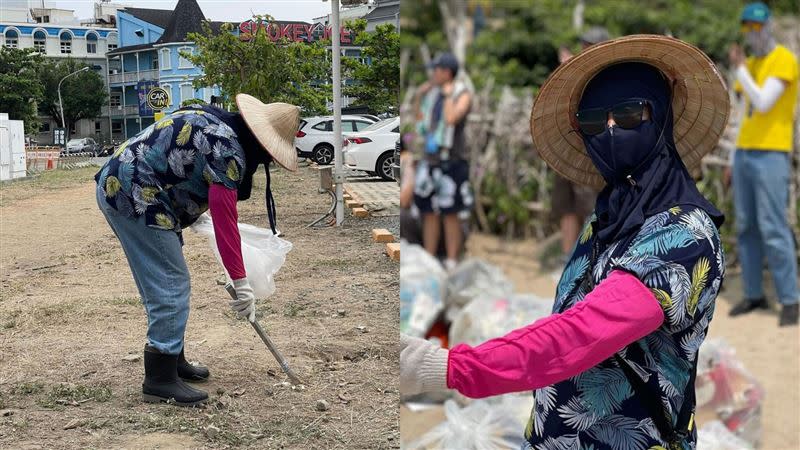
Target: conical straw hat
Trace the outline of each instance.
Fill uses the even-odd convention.
[[[297,167],[297,155],[294,143],[299,124],[299,107],[285,103],[275,103],[265,104],[253,96],[241,93],[236,96],[236,103],[241,114],[251,131],[265,150],[271,155],[276,163],[290,171],[295,171]]]
[[[556,69],[542,85],[532,110],[531,119],[531,132],[536,150],[553,170],[566,178],[579,184],[602,188],[606,183],[589,157],[578,129],[575,117],[580,100],[587,83],[601,70],[611,65],[623,62],[643,62],[658,68],[673,84],[674,141],[685,166],[691,171],[699,165],[703,156],[714,148],[727,123],[730,106],[727,88],[715,65],[701,50],[681,40],[659,35],[631,35],[591,46]]]

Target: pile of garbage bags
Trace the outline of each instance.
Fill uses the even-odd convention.
[[[449,275],[438,261],[417,245],[403,244],[400,272],[401,332],[434,341],[449,349],[460,343],[476,345],[534,322],[551,314],[552,300],[514,292],[513,285],[497,267],[477,259],[465,260]],[[761,408],[764,398],[764,389],[736,357],[734,350],[722,340],[707,339],[700,349],[696,382],[697,408],[695,422],[699,425],[697,449],[702,450],[748,450],[758,448],[761,435]],[[480,400],[471,400],[451,392],[444,404],[445,420],[422,436],[409,444],[407,448],[420,450],[437,448],[480,449],[519,448],[523,443],[523,431],[533,405],[532,393],[509,394]],[[410,399],[416,401],[444,401],[441,396]]]
[[[515,294],[512,283],[507,279],[500,269],[481,260],[473,259],[464,261],[450,275],[444,270],[438,260],[431,256],[420,246],[406,244],[401,251],[403,255],[400,270],[401,332],[415,337],[428,337],[433,326],[438,322],[447,324],[448,332],[446,338],[450,344],[465,343],[475,345],[531,323],[550,314],[553,299],[543,299],[530,294]]]

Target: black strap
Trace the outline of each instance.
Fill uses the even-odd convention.
[[[266,178],[266,189],[265,198],[267,214],[269,222],[270,227],[273,234],[277,234],[276,227],[276,213],[275,202],[271,191],[270,182],[270,176],[269,163],[265,164]]]
[[[694,425],[692,416],[695,408],[695,382],[697,367],[697,357],[695,361],[686,388],[684,400],[674,428],[670,419],[662,404],[660,396],[648,387],[641,378],[625,360],[618,354],[613,355],[631,384],[636,394],[652,419],[663,440],[669,444],[680,444],[690,433]]]

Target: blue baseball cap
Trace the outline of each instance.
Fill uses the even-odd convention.
[[[770,11],[767,5],[761,2],[754,2],[746,5],[743,11],[740,19],[742,22],[747,21],[755,22],[764,23],[769,19],[770,15]]]
[[[459,67],[459,63],[457,58],[451,53],[446,52],[437,55],[427,66],[429,68],[435,68],[439,67],[448,69],[452,72],[454,77],[458,73]]]

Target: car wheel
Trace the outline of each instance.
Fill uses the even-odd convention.
[[[328,144],[321,144],[314,148],[313,154],[313,158],[316,163],[322,165],[330,165],[334,160],[334,151],[333,147]]]
[[[389,151],[382,154],[378,159],[376,163],[376,172],[382,179],[391,181],[394,180],[392,166],[394,162],[394,158],[393,151]]]

